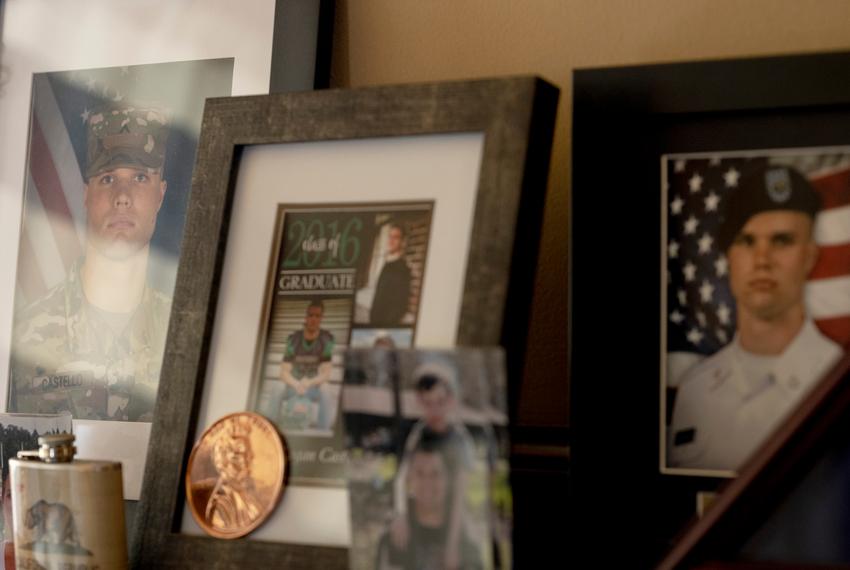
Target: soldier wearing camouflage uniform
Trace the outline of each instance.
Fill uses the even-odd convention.
[[[85,205],[87,213],[87,237],[84,256],[70,270],[65,280],[16,317],[12,355],[10,411],[48,413],[69,410],[76,419],[151,421],[170,311],[170,298],[146,285],[150,242],[166,188],[162,173],[168,129],[166,117],[156,108],[126,107],[106,110],[87,116],[87,164],[85,172]]]

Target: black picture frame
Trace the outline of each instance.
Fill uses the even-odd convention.
[[[672,544],[675,536],[696,510],[696,492],[716,490],[725,479],[659,473],[661,254],[661,155],[668,153],[845,145],[850,139],[850,83],[844,79],[850,53],[820,54],[578,70],[574,74],[573,183],[571,198],[570,277],[571,500],[577,551],[589,550],[594,538],[622,530],[623,554],[636,567],[653,565]]]
[[[324,89],[329,87],[335,13],[335,0],[275,0],[274,27],[269,93],[293,92],[312,89]]]
[[[512,418],[516,416],[516,400],[523,359],[558,90],[539,78],[513,78],[213,99],[207,100],[183,247],[185,261],[179,272],[154,423],[144,485],[137,520],[138,538],[130,549],[133,566],[216,568],[271,565],[293,568],[321,567],[344,568],[348,565],[347,549],[241,540],[229,541],[179,534],[184,495],[185,462],[192,447],[203,390],[239,162],[242,150],[249,145],[466,132],[484,133],[484,141],[457,338],[457,345],[502,345],[506,350]]]
[[[741,551],[811,471],[825,456],[846,449],[850,428],[850,354],[846,354],[811,392],[792,415],[743,467],[737,477],[724,485],[721,492],[703,517],[691,521],[681,532],[658,566],[659,570],[682,568],[745,570],[749,568],[776,570],[808,564],[812,561],[788,560],[759,561],[744,558]],[[822,560],[825,568],[850,568],[849,564]]]

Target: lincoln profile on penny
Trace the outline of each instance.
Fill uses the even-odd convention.
[[[207,503],[205,513],[205,521],[217,530],[226,531],[240,530],[250,526],[256,521],[262,512],[262,508],[255,496],[254,482],[251,476],[251,467],[253,456],[250,440],[251,425],[247,422],[234,421],[228,425],[222,437],[216,440],[213,450],[213,462],[219,476]]]

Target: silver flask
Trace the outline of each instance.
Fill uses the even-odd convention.
[[[18,452],[18,459],[10,459],[14,543],[17,570],[42,569],[55,570],[103,570],[128,568],[121,467],[119,462],[75,460],[74,435],[58,434],[39,437],[40,450]]]

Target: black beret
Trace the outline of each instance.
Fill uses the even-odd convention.
[[[718,235],[718,244],[721,251],[726,251],[731,245],[739,232],[752,216],[765,211],[786,210],[802,212],[814,219],[821,206],[820,196],[805,176],[792,167],[780,165],[765,165],[747,174],[742,178],[739,186],[727,198]]]

